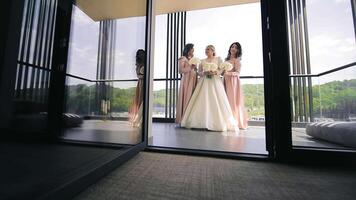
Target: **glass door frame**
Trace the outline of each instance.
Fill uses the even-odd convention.
[[[267,48],[263,48],[269,53],[263,55],[269,55],[268,58],[265,58],[265,62],[269,62],[271,70],[266,71],[272,73],[266,77],[271,78],[270,85],[269,91],[273,100],[267,107],[269,106],[268,110],[272,111],[272,116],[269,128],[271,128],[270,132],[273,132],[270,139],[273,147],[276,159],[282,161],[290,161],[312,163],[327,163],[334,164],[349,163],[356,160],[356,151],[311,148],[293,147],[292,142],[292,134],[291,119],[292,113],[291,109],[290,88],[290,71],[289,55],[288,30],[287,1],[282,2],[262,0],[263,4],[266,9],[268,27],[267,30],[269,39],[268,41]]]
[[[264,90],[265,92],[264,96],[265,104],[265,129],[266,150],[268,151],[268,155],[262,155],[246,153],[236,152],[230,152],[210,150],[187,149],[185,148],[161,147],[151,146],[148,143],[148,137],[152,135],[152,122],[153,100],[153,88],[145,88],[150,90],[145,92],[148,94],[151,101],[145,103],[150,103],[147,109],[149,108],[148,112],[149,116],[144,116],[148,118],[148,127],[146,137],[146,150],[150,151],[165,152],[175,153],[189,155],[203,155],[221,157],[237,158],[241,159],[256,160],[270,160],[275,158],[275,154],[274,145],[275,141],[272,139],[274,138],[272,125],[273,125],[272,121],[274,113],[270,106],[273,101],[273,97],[271,91],[271,72],[270,63],[268,60],[268,52],[270,52],[265,49],[269,46],[269,41],[267,17],[267,0],[260,0],[261,12],[262,37],[263,43],[263,57],[264,79]],[[151,41],[150,49],[154,49],[154,41],[155,27],[155,11],[151,10],[152,13],[150,35],[151,33]],[[153,67],[153,52],[150,56],[151,63],[150,68],[150,77],[149,76],[150,87],[153,87],[154,78],[151,67]],[[154,8],[157,1],[155,0],[150,0]]]
[[[66,79],[69,75],[66,73],[67,69],[67,63],[72,16],[72,6],[76,4],[75,0],[58,0],[55,28],[53,59],[53,70],[50,84],[49,107],[49,128],[52,135],[58,140],[59,137],[64,131],[61,125],[62,115],[65,111],[65,95]],[[147,136],[148,124],[148,107],[147,107],[149,100],[147,93],[149,86],[149,80],[146,74],[144,80],[145,81],[144,88],[145,96],[144,94],[143,121],[141,132],[141,141],[138,143],[133,145],[127,144],[117,144],[98,142],[74,142],[79,144],[99,146],[124,146],[129,148],[123,156],[122,160],[126,160],[132,157],[146,147]],[[146,11],[145,44],[147,55],[146,63],[145,74],[149,73],[150,65],[150,53],[149,48],[151,44],[150,39],[151,38],[150,31],[151,24],[150,21],[151,17],[152,3],[150,0],[146,0]],[[66,142],[72,143],[72,141],[63,141]]]

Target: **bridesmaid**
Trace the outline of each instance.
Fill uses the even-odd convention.
[[[132,125],[137,126],[138,124],[136,123],[137,119],[140,119],[142,114],[139,110],[142,105],[143,99],[143,81],[144,75],[145,55],[146,57],[145,52],[143,49],[139,49],[136,53],[136,64],[135,62],[136,68],[136,73],[138,80],[134,98],[131,106],[129,110],[129,115],[130,121]]]
[[[235,119],[236,119],[238,127],[241,129],[246,129],[248,125],[247,124],[247,115],[246,111],[244,107],[244,102],[240,80],[239,75],[240,77],[241,63],[242,49],[240,43],[234,41],[230,46],[226,60],[227,62],[231,63],[233,67],[232,70],[228,71],[224,73],[224,84],[226,93]]]
[[[177,123],[181,123],[182,118],[184,114],[186,108],[197,83],[197,67],[198,66],[189,64],[189,60],[194,56],[194,45],[190,43],[189,43],[185,45],[183,52],[183,56],[178,60],[179,68],[179,72],[182,76],[181,77],[179,93],[176,108],[176,118],[175,122]]]

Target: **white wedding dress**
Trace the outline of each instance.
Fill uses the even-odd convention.
[[[238,132],[239,130],[235,120],[227,97],[225,91],[223,83],[218,72],[218,75],[214,75],[209,78],[205,74],[200,78],[192,96],[189,102],[184,115],[181,122],[181,127],[189,128],[193,128],[206,129],[213,131],[233,131]],[[211,62],[207,62],[207,59],[202,60],[200,67],[200,71],[204,71],[204,65],[210,65],[214,62],[218,67],[222,61],[218,56]]]

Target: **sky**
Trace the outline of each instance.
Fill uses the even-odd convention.
[[[259,3],[255,3],[249,4],[192,11],[187,12],[186,37],[187,43],[194,43],[195,56],[201,59],[205,58],[205,47],[210,44],[214,45],[216,49],[216,55],[221,57],[223,60],[227,55],[228,49],[231,44],[236,41],[240,42],[243,51],[241,75],[254,75],[256,76],[263,75],[262,39],[260,8]],[[160,59],[165,57],[165,50],[166,42],[162,40],[166,39],[166,15],[161,15],[156,18],[155,68],[161,69],[163,70],[155,74],[155,78],[160,78],[164,77],[165,71],[165,59]],[[253,80],[246,80],[245,78],[244,83],[262,83],[262,80],[255,79]],[[162,82],[162,86],[156,86],[155,89],[160,89],[164,85]]]
[[[96,79],[97,59],[99,28],[99,22],[96,22],[89,18],[86,14],[76,7],[74,5],[70,39],[68,65],[68,73],[91,79]],[[131,79],[136,78],[135,67],[135,54],[138,49],[144,49],[145,45],[145,17],[134,17],[116,21],[116,29],[115,60],[114,79]],[[118,85],[125,87],[131,87],[135,84],[129,83],[115,83]],[[82,82],[71,78],[68,83],[71,84],[84,83]]]
[[[236,41],[240,42],[243,50],[241,75],[263,75],[262,38],[260,8],[260,3],[248,4],[193,11],[187,11],[187,42],[195,44],[195,57],[204,58],[204,50],[207,44],[214,44],[218,56],[225,58],[230,44]],[[307,0],[308,30],[312,73],[319,73],[355,61],[356,55],[355,35],[353,27],[352,16],[349,0]],[[75,7],[73,15],[71,38],[70,40],[69,73],[95,80],[99,23],[93,21],[79,9]],[[145,17],[135,17],[116,20],[117,26],[117,38],[115,60],[115,79],[130,79],[136,77],[135,72],[134,57],[137,49],[144,48],[145,34]],[[156,19],[154,73],[154,78],[163,78],[165,74],[166,30],[166,15],[158,15]],[[356,78],[356,69],[350,69],[318,79],[319,83],[327,82],[331,80],[339,80]],[[243,80],[243,83],[262,83],[262,80]],[[154,90],[162,89],[165,85],[155,84]],[[122,83],[122,87],[129,87],[133,84],[126,85]],[[68,84],[79,82],[72,80]]]
[[[310,44],[310,54],[312,70],[312,73],[318,73],[356,61],[356,54],[355,33],[353,28],[352,13],[350,5],[350,0],[307,0],[308,28]],[[353,78],[356,78],[356,70],[354,70]],[[350,74],[348,70],[347,74]]]

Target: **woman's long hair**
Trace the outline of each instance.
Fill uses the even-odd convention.
[[[190,43],[189,43],[185,45],[184,48],[182,55],[186,57],[188,57],[189,52],[194,46],[194,44]]]
[[[141,49],[138,49],[136,53],[136,65],[140,66],[144,66],[145,65],[146,55],[145,50]]]
[[[237,47],[237,58],[241,57],[242,55],[242,50],[241,46],[239,42],[235,42],[231,44],[228,50],[228,54],[226,59],[227,60],[225,61],[230,60],[231,56],[231,54],[230,50],[233,45],[236,45]]]

